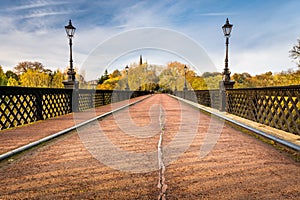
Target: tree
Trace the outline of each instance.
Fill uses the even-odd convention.
[[[0,66],[0,86],[6,86],[7,82],[7,78],[2,68],[2,66]]]
[[[106,79],[106,76],[107,76],[107,80],[109,78],[113,78],[120,77],[121,76],[121,72],[120,71],[116,69],[117,70],[112,71],[114,72],[108,76],[108,75],[104,76]],[[106,75],[107,73],[107,72],[106,70]]]
[[[290,55],[290,57],[294,59],[298,66],[299,68],[300,66],[300,39],[296,40],[298,41],[298,44],[294,45],[292,49],[289,51]]]
[[[234,73],[232,77],[235,82],[236,82],[235,87],[235,88],[250,87],[251,83],[250,85],[251,75],[249,73],[243,72],[245,73]]]
[[[12,71],[11,70],[7,70],[9,71],[6,71],[5,76],[6,74],[7,79],[12,78],[13,78],[18,81],[19,79],[18,75]]]
[[[49,87],[49,74],[46,74],[48,73],[37,71],[39,70],[28,69],[27,71],[21,74],[20,79],[21,86],[30,87]]]
[[[167,67],[161,72],[159,78],[160,78],[159,83],[160,87],[164,90],[169,90],[167,89],[175,90],[175,88],[178,90],[182,90],[182,89],[184,86],[184,66],[186,66],[182,63],[175,61],[176,62],[172,62],[168,63]],[[187,80],[189,83],[190,77],[190,72],[188,68],[187,75]],[[188,85],[189,88],[190,86],[190,84],[186,84]]]
[[[101,84],[98,84],[96,88],[98,89],[105,90],[113,90],[118,86],[120,79],[120,77],[112,77],[114,78],[110,78],[106,80]]]
[[[220,75],[222,75],[222,73],[218,72],[204,72],[202,75],[203,78],[212,77]]]
[[[11,77],[8,79],[7,86],[19,86],[19,84],[17,80],[15,78]]]
[[[206,89],[204,90],[208,89],[207,86],[207,84],[203,77],[199,76],[195,77],[195,78],[192,83],[192,85],[191,85],[194,90],[202,90]]]
[[[63,74],[60,70],[56,70],[52,75],[51,73],[50,82],[50,87],[55,88],[63,88],[64,86],[62,82],[63,82],[64,75]]]
[[[15,68],[17,74],[19,75],[23,73],[28,71],[29,69],[34,70],[40,72],[44,72],[48,70],[46,69],[45,68],[42,63],[38,62],[23,61],[25,62],[20,62]]]
[[[107,68],[104,73],[100,78],[98,81],[98,84],[102,84],[105,80],[109,79]]]

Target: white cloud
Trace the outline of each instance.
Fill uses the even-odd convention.
[[[63,15],[71,13],[71,11],[60,11],[44,10],[39,10],[34,12],[33,12],[27,15],[22,17],[22,19],[35,18],[48,16],[57,15]]]
[[[33,33],[28,33],[16,31],[11,33],[10,35],[1,35],[2,40],[2,44],[0,47],[2,65],[11,69],[19,63],[26,60],[31,61],[37,61],[41,62],[48,67],[54,68],[61,67],[61,64],[65,56],[66,52],[63,51],[64,49],[68,50],[67,45],[63,45],[63,41],[64,37],[60,37],[58,33],[54,31],[52,34],[44,35]]]
[[[36,8],[48,6],[56,6],[60,5],[67,4],[67,2],[61,1],[57,1],[41,0],[30,0],[32,1],[28,1],[24,4],[19,5],[10,7],[5,10],[10,11],[18,11],[27,9],[31,9]],[[22,3],[21,1],[20,3]]]

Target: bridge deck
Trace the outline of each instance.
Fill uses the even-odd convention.
[[[0,132],[0,154],[10,151],[19,147],[30,143],[43,138],[50,135],[73,126],[77,123],[79,123],[85,120],[110,111],[115,107],[119,107],[128,104],[128,101],[124,101],[116,103],[112,105],[107,105],[99,107],[95,109],[92,109],[83,113],[79,113],[75,115],[72,113],[65,115],[41,121],[36,122],[29,125],[25,125],[21,127],[12,128],[10,129],[4,130]],[[132,102],[145,98],[146,97],[138,97],[129,101]]]
[[[297,199],[300,195],[300,164],[294,161],[269,145],[226,125],[222,122],[201,113],[197,110],[166,95],[154,95],[140,103],[107,117],[102,120],[49,143],[38,149],[29,151],[21,156],[9,160],[9,163],[2,163],[0,170],[0,199],[22,199],[26,198],[47,199],[56,199],[61,198],[76,199],[155,199],[165,195],[167,199],[284,199]],[[53,123],[61,126],[65,123],[64,118],[57,118]],[[86,117],[79,116],[75,119],[79,121]]]

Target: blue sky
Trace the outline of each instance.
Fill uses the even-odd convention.
[[[183,0],[173,1],[169,0],[153,1],[118,0],[102,1],[62,0],[0,0],[0,64],[6,70],[11,69],[22,61],[39,61],[52,70],[59,68],[64,70],[68,65],[69,47],[64,28],[70,18],[77,29],[73,41],[74,65],[80,69],[92,53],[104,42],[124,32],[147,27],[154,27],[171,30],[184,35],[197,43],[203,48],[214,64],[217,70],[221,72],[224,68],[225,40],[221,28],[227,17],[234,26],[230,37],[229,58],[229,66],[232,73],[248,72],[253,75],[269,71],[278,72],[291,68],[296,69],[296,65],[289,56],[289,51],[300,36],[300,16],[299,12],[300,0],[254,0],[250,1],[236,0]],[[144,52],[144,58],[151,64],[164,64],[177,58],[164,53]],[[114,68],[123,68],[127,64],[138,61],[139,51],[134,54],[130,53],[122,59],[118,58],[119,62],[111,63]],[[92,79],[99,75],[96,71],[86,79]],[[99,73],[101,75],[104,66],[100,66]],[[90,70],[86,67],[85,71]]]

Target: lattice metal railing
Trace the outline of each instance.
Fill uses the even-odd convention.
[[[66,114],[71,112],[72,110],[72,92],[71,90],[59,89],[41,89],[43,90],[39,90],[40,95],[37,97],[41,97],[42,109],[42,116],[37,119],[42,119],[42,120]],[[38,104],[41,101],[37,101]]]
[[[189,90],[187,91],[177,91],[176,90],[175,95],[182,98],[187,99],[191,101],[196,102],[200,104],[205,106],[214,108],[218,109],[220,105],[220,91],[218,90]]]
[[[84,90],[82,89],[78,91],[79,106],[78,104],[79,110],[80,111],[109,104],[140,96],[145,95],[150,93],[146,91],[132,91],[112,90]]]
[[[3,93],[5,94],[1,94],[0,105],[1,112],[0,121],[0,129],[2,129],[29,123],[36,120],[37,118],[36,114],[37,112],[37,107],[35,103],[36,101],[36,97],[35,95],[27,94],[19,95],[21,94],[7,93]]]
[[[300,135],[300,86],[290,86],[288,87],[277,87],[261,88],[239,89],[234,89],[226,90],[227,102],[227,112],[270,126],[279,129],[296,134]]]
[[[21,125],[30,123],[39,120],[41,120],[65,114],[71,112],[71,99],[72,91],[70,90],[35,88],[11,87],[0,87],[0,130]]]
[[[38,88],[10,87],[0,86],[0,130],[1,130],[26,124],[33,122],[67,114],[73,111],[81,111],[92,108],[101,106],[139,96],[149,94],[147,91],[123,91],[101,90],[84,90],[58,89]]]
[[[53,117],[66,114],[71,112],[72,104],[71,105],[72,90],[56,89],[34,88],[12,87],[0,87],[0,130],[34,122],[38,120],[42,120]]]

